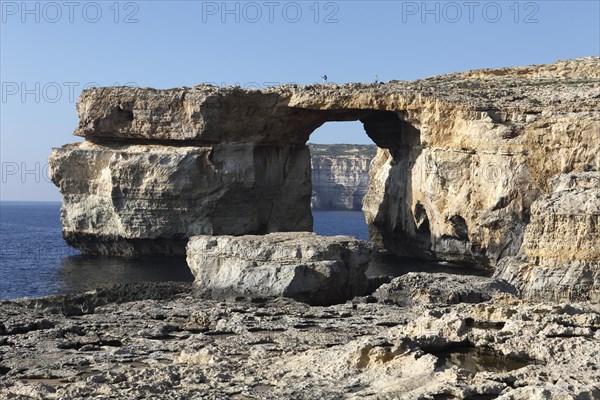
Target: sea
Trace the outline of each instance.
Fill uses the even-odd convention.
[[[85,255],[67,245],[62,237],[60,219],[60,202],[0,202],[0,300],[61,294],[78,293],[97,288],[127,283],[154,281],[178,281],[190,282],[194,279],[183,258],[151,257],[131,258]],[[338,235],[350,235],[364,240],[368,239],[368,227],[361,211],[313,211],[314,225],[313,229],[316,233],[327,236]]]

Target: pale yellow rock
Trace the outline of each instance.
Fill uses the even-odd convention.
[[[569,300],[600,300],[600,175],[595,171],[575,174],[566,174],[555,176],[553,193],[540,197],[531,207],[531,221],[526,228],[520,258],[510,257],[502,260],[496,273],[497,277],[511,282],[520,290],[522,295],[528,298],[562,301]]]
[[[310,201],[309,160],[303,149],[312,132],[326,121],[361,120],[369,137],[381,148],[371,165],[369,191],[365,198],[364,209],[373,242],[397,254],[473,263],[505,273],[501,260],[516,257],[528,267],[514,267],[504,275],[514,283],[537,282],[531,296],[550,297],[545,292],[578,284],[574,290],[559,290],[568,298],[588,298],[597,281],[598,207],[593,188],[569,195],[551,193],[553,177],[564,173],[600,175],[600,57],[589,57],[543,65],[456,73],[413,81],[392,81],[385,84],[288,85],[260,90],[206,86],[161,90],[117,87],[85,90],[77,105],[80,122],[75,134],[95,143],[93,151],[80,144],[55,151],[50,160],[52,178],[64,194],[63,230],[68,242],[86,251],[115,254],[178,253],[189,236],[200,233],[241,234],[311,229]],[[245,182],[221,184],[212,191],[200,191],[183,177],[204,176],[190,165],[171,161],[162,166],[147,155],[128,161],[128,151],[114,146],[134,146],[161,154],[188,159],[181,151],[201,151],[210,166],[217,157],[220,166],[208,168],[225,177],[240,165],[249,165]],[[564,202],[591,204],[577,217],[545,210],[547,196],[565,198]],[[63,163],[85,161],[81,171],[58,167]],[[153,206],[157,209],[147,218],[127,217]],[[526,228],[533,235],[543,232],[542,242],[524,238]],[[136,189],[126,196],[120,188]],[[256,178],[257,171],[266,171],[262,179]],[[173,195],[166,204],[164,191]],[[114,145],[115,138],[126,144]],[[564,268],[571,261],[574,268]]]

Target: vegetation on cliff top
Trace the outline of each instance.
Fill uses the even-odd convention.
[[[309,143],[308,145],[312,156],[339,157],[360,155],[367,156],[371,158],[375,156],[377,149],[376,145],[340,144],[313,144]]]

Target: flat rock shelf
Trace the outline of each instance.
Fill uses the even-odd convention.
[[[111,398],[294,399],[439,399],[592,399],[600,397],[600,305],[587,303],[557,304],[549,305],[530,303],[505,294],[495,294],[490,302],[445,304],[416,301],[412,307],[398,307],[365,297],[329,307],[311,306],[288,299],[220,302],[198,298],[191,284],[148,283],[98,291],[76,296],[29,299],[3,303],[0,307],[0,398],[15,399]]]

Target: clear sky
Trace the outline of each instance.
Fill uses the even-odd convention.
[[[7,1],[1,0],[1,149],[2,177],[0,195],[1,200],[60,200],[59,192],[46,178],[46,161],[52,147],[81,140],[71,135],[77,123],[75,100],[84,86],[132,85],[165,88],[194,85],[203,82],[254,87],[293,82],[303,84],[319,82],[325,73],[331,82],[372,82],[376,74],[382,80],[419,78],[437,74],[480,68],[546,63],[600,53],[600,10],[598,1],[311,1],[98,1]],[[369,143],[368,139],[357,123],[329,123],[312,142]]]

